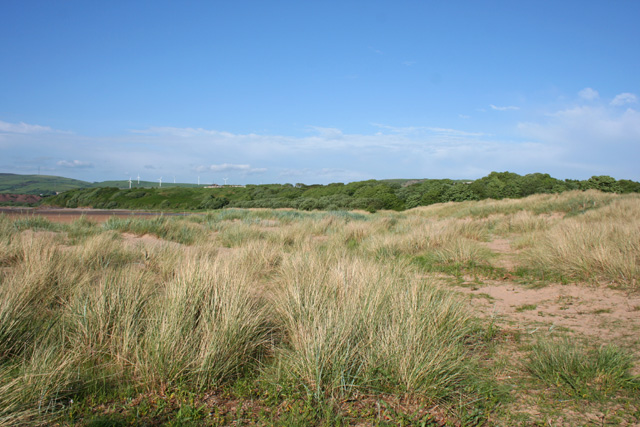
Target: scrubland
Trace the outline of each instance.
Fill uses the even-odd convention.
[[[496,312],[496,296],[481,291],[506,287],[514,293],[567,287],[622,295],[631,317],[640,317],[640,196],[576,191],[555,195],[536,195],[524,199],[436,204],[399,213],[315,212],[228,209],[181,218],[112,219],[100,224],[83,217],[70,224],[58,224],[39,217],[0,218],[0,425],[342,425],[633,425],[640,422],[639,340],[635,339],[640,323],[597,323],[596,334],[564,326],[562,315],[543,310],[542,303],[520,303],[510,312]],[[613,309],[599,308],[583,314],[599,321]]]

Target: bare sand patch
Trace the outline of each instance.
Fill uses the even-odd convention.
[[[478,242],[498,256],[490,262],[496,267],[499,267],[508,270],[514,270],[519,264],[517,258],[518,251],[513,249],[510,241],[503,238],[497,238],[489,242]]]
[[[461,292],[477,296],[473,302],[485,316],[495,316],[514,323],[519,327],[533,333],[537,328],[550,329],[561,327],[580,334],[597,338],[600,342],[619,344],[634,348],[636,353],[640,353],[640,294],[603,287],[592,287],[586,284],[574,285],[553,284],[540,288],[528,288],[514,283],[487,280],[484,284],[461,288]]]
[[[499,253],[513,253],[510,242],[506,239],[495,239],[490,242],[482,242],[486,247],[494,252]]]

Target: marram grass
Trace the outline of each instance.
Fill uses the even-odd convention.
[[[100,226],[84,219],[69,225],[52,225],[40,220],[17,221],[0,215],[0,425],[46,423],[68,410],[70,401],[98,395],[104,398],[176,389],[199,393],[233,390],[237,382],[316,402],[339,402],[362,395],[414,396],[450,407],[494,398],[486,383],[488,356],[482,336],[498,336],[478,332],[481,325],[467,299],[441,286],[434,271],[446,271],[445,265],[484,265],[492,254],[486,243],[498,237],[511,239],[524,252],[517,257],[521,265],[592,284],[613,283],[636,290],[638,275],[638,197],[584,193],[535,196],[526,199],[438,205],[397,213],[364,214],[230,209],[199,216],[197,221],[188,218],[112,219]],[[594,386],[600,396],[613,396],[638,384],[627,374],[634,360],[616,348],[586,349],[541,342],[520,369],[573,397]],[[122,233],[155,235],[158,239],[135,239]],[[417,269],[415,259],[442,266]],[[581,378],[582,383],[565,384],[565,378]]]

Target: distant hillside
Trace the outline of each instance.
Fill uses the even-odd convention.
[[[0,193],[46,195],[50,195],[69,190],[89,187],[93,184],[84,181],[55,176],[39,175],[22,175],[16,174],[0,173]]]
[[[90,183],[85,181],[62,177],[42,175],[25,175],[4,173],[0,173],[0,194],[20,194],[43,195],[47,196],[66,191],[85,188],[92,188],[113,187],[121,189],[129,189],[129,180],[116,180]],[[158,182],[142,181],[138,184],[137,180],[132,180],[132,188],[151,188],[160,186]],[[163,183],[162,188],[179,187],[197,187],[197,184]]]
[[[129,189],[129,180],[111,180],[107,181],[97,182],[90,184],[90,187],[95,188],[109,187],[113,187],[123,189]],[[155,188],[159,187],[159,181],[140,181],[140,183],[136,180],[132,180],[131,188]],[[162,188],[171,188],[175,187],[188,188],[193,188],[200,187],[196,184],[184,183],[172,183],[162,181]]]

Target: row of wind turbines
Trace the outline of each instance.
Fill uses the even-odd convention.
[[[132,187],[132,177],[130,176],[128,181],[129,187],[130,190]],[[158,179],[159,184],[159,188],[163,187],[162,186],[162,182],[163,176]],[[138,173],[137,179],[137,183],[139,186],[140,182],[140,176]],[[223,178],[225,187],[227,184],[228,178]],[[198,176],[198,186],[200,186],[200,176]],[[174,175],[173,179],[173,183],[176,184],[176,179]]]

